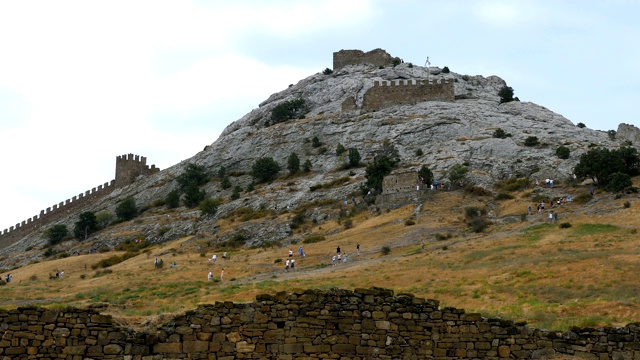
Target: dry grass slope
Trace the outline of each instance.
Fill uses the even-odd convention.
[[[560,223],[570,223],[572,227],[564,228],[548,223],[547,214],[535,214],[520,220],[530,202],[517,193],[514,199],[498,203],[488,198],[479,198],[455,192],[437,192],[432,200],[419,207],[411,205],[393,211],[377,213],[361,212],[352,219],[354,227],[346,229],[334,219],[305,230],[310,234],[324,235],[326,239],[315,243],[256,249],[243,248],[229,252],[230,259],[221,259],[222,251],[212,246],[212,239],[187,237],[174,242],[154,246],[125,261],[105,269],[92,270],[92,265],[119,252],[98,253],[35,263],[12,271],[14,282],[0,287],[0,306],[7,308],[28,304],[39,304],[51,307],[95,305],[105,307],[105,311],[126,320],[134,327],[161,320],[168,314],[184,311],[200,304],[218,301],[252,301],[257,294],[291,290],[295,288],[349,288],[379,286],[438,300],[445,305],[526,322],[536,327],[565,329],[571,326],[620,325],[640,320],[640,296],[637,291],[638,283],[640,244],[636,230],[640,216],[637,193],[616,200],[611,196],[595,199],[586,205],[569,204],[559,207]],[[465,227],[464,208],[468,206],[487,207],[495,219],[515,218],[519,220],[495,222],[485,233],[472,233]],[[331,258],[338,245],[348,256],[348,262],[331,267]],[[287,272],[283,267],[290,247],[295,252],[296,270]],[[231,231],[239,221],[220,220],[221,231]],[[65,279],[48,279],[57,270],[65,270]],[[291,214],[271,214],[251,221],[267,221],[272,216],[291,216]],[[154,269],[154,258],[163,258],[163,269]],[[219,255],[216,264],[207,260],[214,252]],[[308,256],[300,258],[297,249],[301,245]],[[391,248],[388,256],[381,253],[383,246]],[[216,281],[206,281],[210,270]],[[416,224],[407,227],[406,219],[412,219]],[[629,209],[622,206],[625,201],[631,201]],[[218,280],[224,267],[224,280]],[[360,244],[360,253],[356,252],[356,244]]]

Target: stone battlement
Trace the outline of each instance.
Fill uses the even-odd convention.
[[[116,157],[116,179],[87,191],[71,198],[40,211],[40,214],[32,217],[6,229],[0,233],[0,248],[11,245],[24,236],[47,224],[58,221],[75,213],[87,207],[96,200],[109,194],[117,188],[132,184],[138,176],[142,175],[146,176],[159,172],[160,169],[154,166],[146,166],[146,158],[138,155],[129,154]]]
[[[454,79],[436,79],[434,80],[406,80],[384,81],[374,81],[374,86],[367,91],[364,96],[362,106],[362,110],[366,112],[376,111],[385,108],[396,105],[412,105],[420,102],[429,101],[445,101],[452,102],[455,100],[454,85]]]
[[[150,166],[146,165],[146,157],[132,154],[117,156],[116,161],[116,176],[115,181],[116,187],[122,187],[130,184],[134,182],[138,176],[147,176],[158,172],[161,170],[153,165]]]
[[[410,294],[395,294],[389,289],[371,288],[350,290],[308,290],[270,295],[258,295],[253,303],[216,302],[179,315],[148,331],[134,331],[120,325],[110,316],[95,311],[70,308],[52,309],[29,307],[0,311],[0,356],[15,359],[126,359],[130,360],[163,359],[441,359],[534,359],[573,357],[584,359],[638,359],[640,355],[640,328],[637,323],[620,328],[574,328],[566,332],[535,329],[504,319],[483,317],[481,313],[468,313],[464,310],[450,307],[440,308],[438,301],[418,298]]]

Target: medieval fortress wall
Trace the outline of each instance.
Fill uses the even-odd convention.
[[[148,331],[134,331],[119,325],[110,315],[103,315],[92,309],[48,309],[29,307],[0,311],[0,357],[14,359],[112,359],[125,360],[184,359],[469,359],[513,359],[576,358],[597,360],[640,359],[640,328],[638,323],[619,328],[574,328],[565,332],[535,329],[508,320],[484,317],[480,314],[449,307],[440,308],[437,301],[417,298],[410,294],[394,294],[392,290],[372,288],[351,290],[309,290],[271,295],[258,295],[253,303],[216,302],[179,315]]]
[[[365,92],[360,108],[354,96],[350,96],[342,102],[342,112],[360,110],[364,112],[370,112],[397,105],[412,105],[426,101],[446,101],[451,102],[455,101],[454,80],[450,79],[436,78],[438,79],[408,79],[384,81],[374,81],[373,86]],[[392,65],[394,60],[398,61],[382,49],[376,49],[366,53],[359,50],[342,50],[333,54],[333,65],[336,70],[348,65],[366,65],[378,67]]]
[[[71,198],[40,211],[39,215],[34,216],[3,231],[0,235],[0,247],[4,247],[12,244],[27,234],[36,230],[44,225],[58,221],[75,213],[84,208],[88,207],[98,199],[102,198],[112,192],[116,189],[133,183],[138,176],[146,176],[159,172],[160,169],[155,167],[155,165],[150,166],[146,165],[146,158],[137,155],[129,154],[116,157],[116,179],[87,191]]]
[[[408,80],[386,81],[375,81],[373,87],[366,91],[363,99],[362,110],[366,112],[376,111],[385,108],[396,105],[412,105],[426,101],[447,101],[452,102],[455,100],[454,89],[454,81],[447,79],[439,79],[435,80]]]
[[[361,64],[368,64],[376,67],[385,66],[393,64],[394,58],[383,49],[378,48],[365,53],[360,50],[342,50],[333,53],[333,69],[336,70],[348,65]]]

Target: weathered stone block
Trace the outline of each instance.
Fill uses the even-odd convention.
[[[209,347],[209,342],[205,341],[184,341],[183,344],[183,352],[188,353],[197,353],[204,352],[208,351]]]
[[[110,344],[105,346],[104,346],[103,350],[105,355],[117,355],[122,353],[123,351],[123,347],[117,344]]]
[[[355,354],[355,350],[356,348],[354,345],[350,344],[336,344],[331,346],[332,353],[333,352],[339,354]]]
[[[300,353],[304,352],[304,348],[303,344],[283,344],[282,346],[281,344],[282,352],[287,353]]]
[[[154,352],[157,353],[181,353],[182,351],[182,343],[159,343],[155,345],[154,346]]]

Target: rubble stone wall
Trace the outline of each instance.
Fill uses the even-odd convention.
[[[139,360],[172,359],[292,359],[443,359],[502,358],[535,359],[568,355],[592,360],[640,359],[640,324],[631,324],[621,328],[576,328],[566,332],[537,330],[506,320],[485,318],[479,314],[453,308],[440,308],[437,301],[417,298],[409,294],[394,295],[392,290],[372,288],[353,290],[310,290],[272,295],[259,295],[253,303],[220,302],[203,306],[176,317],[148,332],[134,331],[118,325],[111,316],[99,314],[96,310],[66,309],[48,309],[29,307],[0,311],[0,359],[106,359]]]

